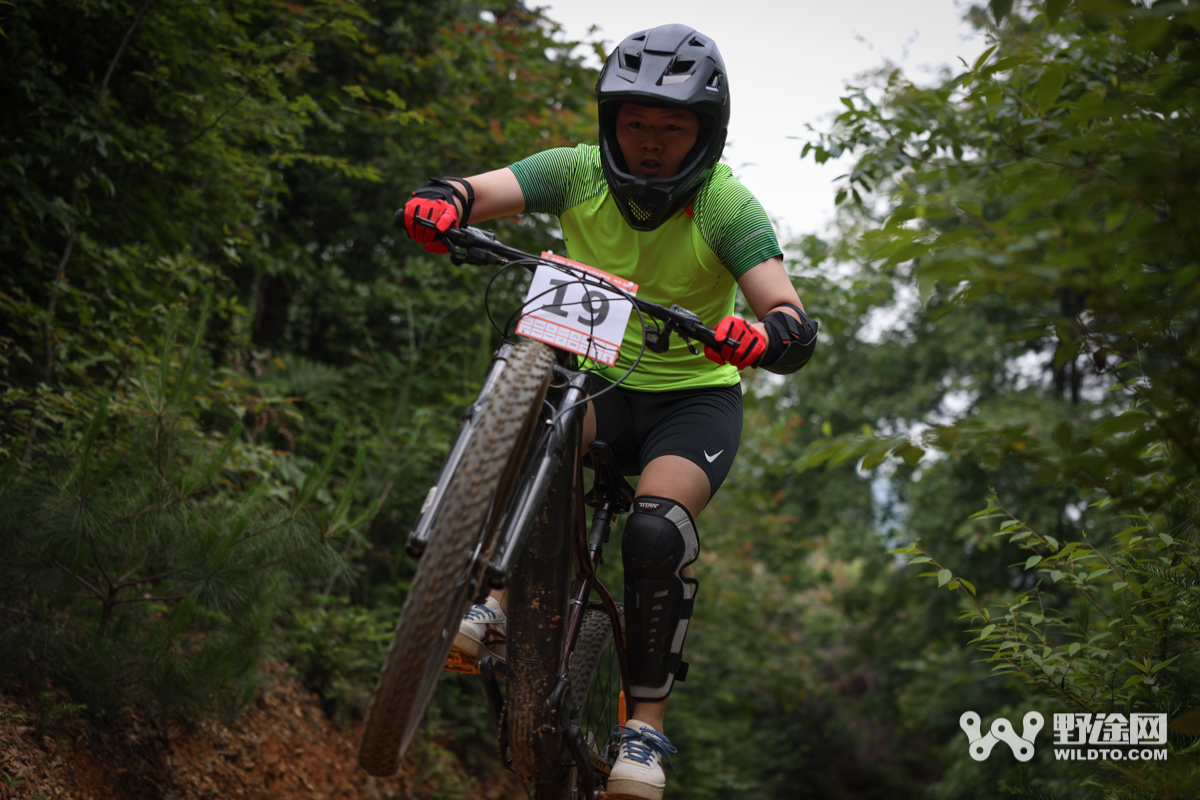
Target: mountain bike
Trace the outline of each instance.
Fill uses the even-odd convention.
[[[626,721],[625,698],[630,696],[620,607],[597,576],[613,521],[630,509],[635,494],[603,442],[593,442],[585,458],[595,475],[591,490],[583,491],[582,423],[588,399],[588,370],[581,369],[580,356],[612,365],[629,316],[636,313],[644,330],[642,350],[665,351],[674,333],[697,355],[697,342],[717,347],[715,333],[685,308],[659,305],[636,298],[636,285],[548,252],[537,256],[503,245],[489,232],[469,227],[449,229],[442,237],[454,262],[508,268],[525,267],[534,272],[527,301],[500,330],[505,336],[476,399],[463,415],[462,425],[435,485],[429,491],[405,550],[420,561],[370,702],[358,762],[372,776],[393,775],[413,738],[443,668],[473,671],[446,661],[463,615],[470,604],[484,601],[490,589],[509,588],[506,665],[485,657],[477,665],[497,727],[500,761],[535,789],[536,798],[600,798],[619,745],[611,731]],[[585,506],[594,508],[591,525],[586,522]],[[511,332],[531,338],[513,342]]]

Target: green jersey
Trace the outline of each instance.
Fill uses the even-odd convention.
[[[774,231],[760,203],[723,164],[717,164],[687,207],[650,232],[635,231],[624,221],[604,179],[598,146],[580,145],[573,148],[558,148],[538,153],[511,166],[523,192],[527,213],[551,213],[559,218],[569,257],[639,284],[638,297],[666,306],[675,303],[695,313],[711,328],[734,311],[736,280],[758,263],[781,254]],[[692,355],[682,340],[673,335],[669,350],[662,354],[646,350],[641,361],[624,385],[631,389],[654,391],[730,386],[739,383],[739,371],[731,365],[716,365],[702,354]],[[595,365],[606,379],[615,380],[624,375],[639,353],[643,339],[641,323],[635,311],[626,330],[617,364],[612,368]]]

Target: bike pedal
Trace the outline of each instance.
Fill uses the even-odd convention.
[[[479,674],[480,672],[476,660],[468,657],[459,651],[451,651],[444,665],[444,671],[453,672],[464,674]]]

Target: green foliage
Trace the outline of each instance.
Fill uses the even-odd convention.
[[[176,346],[180,315],[172,312],[156,363],[139,363],[128,395],[98,402],[85,429],[68,429],[46,445],[56,460],[41,470],[16,469],[1,486],[0,540],[7,555],[0,597],[11,620],[0,639],[4,662],[35,680],[46,674],[61,679],[100,710],[125,702],[146,703],[170,714],[236,709],[252,690],[263,637],[288,576],[281,568],[327,573],[339,560],[328,541],[347,529],[343,499],[321,527],[305,512],[317,490],[326,482],[341,441],[339,434],[326,462],[313,466],[301,484],[288,488],[252,465],[257,454],[241,440],[240,422],[223,437],[196,431],[200,392],[210,390],[211,364],[200,357],[208,302],[204,303],[189,345]]]
[[[43,2],[5,6],[0,143],[0,451],[4,545],[15,555],[1,566],[4,666],[35,680],[57,675],[95,710],[126,699],[181,713],[235,708],[253,691],[256,664],[282,612],[302,613],[310,590],[390,610],[400,602],[412,564],[394,554],[454,431],[456,414],[485,365],[494,342],[481,310],[485,274],[439,264],[391,231],[391,211],[430,174],[471,174],[548,147],[580,141],[591,130],[590,76],[543,16],[516,3],[321,0],[165,7],[143,2]],[[336,708],[358,704],[355,665],[340,677],[309,652]],[[510,226],[512,240],[545,241],[544,220]],[[365,655],[373,630],[345,630],[345,647]],[[196,321],[203,304],[211,324]]]
[[[326,713],[333,718],[352,719],[363,715],[392,633],[396,611],[391,608],[374,610],[337,603],[326,603],[317,598],[314,607],[298,607],[292,610],[292,619],[284,632],[282,653],[307,686],[320,694]]]
[[[839,129],[811,148],[818,154],[863,149],[846,185],[852,191],[888,193],[891,203],[884,225],[864,233],[861,256],[918,284],[923,302],[944,302],[957,309],[982,308],[1000,297],[1020,319],[1007,338],[1052,358],[1056,391],[1077,403],[1088,382],[1083,372],[1091,366],[1112,378],[1111,388],[1137,398],[1139,406],[1119,421],[1102,418],[1076,435],[1069,423],[1023,457],[1044,462],[1044,480],[1066,477],[1083,487],[1100,489],[1130,503],[1154,506],[1175,496],[1175,480],[1194,473],[1200,462],[1200,429],[1189,401],[1198,394],[1196,287],[1200,269],[1195,240],[1197,182],[1180,178],[1200,171],[1192,113],[1198,102],[1197,10],[1164,18],[1131,11],[1097,16],[1090,28],[1079,14],[1069,14],[1052,26],[1044,15],[995,31],[996,43],[967,71],[930,90],[912,86],[893,72],[881,102],[859,90],[837,122]],[[965,436],[977,445],[995,429],[985,424],[927,433],[926,442],[944,447]],[[1142,20],[1163,19],[1162,37],[1150,51],[1134,41]],[[869,436],[842,455],[886,455],[888,444]],[[1163,447],[1152,469],[1142,454],[1152,441]],[[899,455],[903,442],[893,442],[889,452]]]
[[[1052,536],[1043,536],[1007,512],[994,498],[974,519],[1006,518],[994,537],[1007,539],[1030,554],[1019,566],[1032,590],[1015,595],[1003,608],[989,608],[978,601],[972,583],[945,568],[917,542],[891,552],[911,556],[908,564],[930,564],[938,569],[920,576],[937,578],[938,588],[965,589],[973,609],[963,616],[980,626],[976,640],[998,674],[1018,673],[1046,693],[1058,696],[1073,708],[1099,710],[1114,707],[1127,711],[1151,707],[1176,710],[1194,701],[1186,687],[1196,681],[1187,664],[1173,664],[1190,649],[1200,621],[1195,583],[1198,572],[1194,526],[1172,534],[1155,532],[1165,520],[1140,517],[1103,550],[1084,538],[1062,543]]]
[[[889,521],[891,550],[924,567],[924,574],[893,578],[907,587],[897,606],[922,615],[896,624],[920,647],[943,649],[965,675],[972,652],[1007,681],[985,697],[946,708],[991,714],[1018,709],[1166,712],[1174,720],[1197,706],[1196,640],[1197,388],[1199,244],[1195,232],[1199,166],[1196,120],[1200,36],[1196,9],[1169,3],[990,3],[991,18],[972,11],[993,44],[974,64],[930,87],[914,86],[895,70],[852,92],[834,130],[804,148],[818,161],[853,152],[857,157],[838,194],[843,207],[838,238],[805,247],[815,263],[831,256],[845,264],[827,294],[842,337],[824,352],[842,368],[839,404],[829,404],[793,462],[800,469],[858,467],[899,510]],[[1016,796],[1186,796],[1194,792],[1195,745],[1177,724],[1168,763],[1080,772],[1042,760],[1018,788],[1006,777],[1001,790]],[[971,764],[957,748],[940,756],[944,772],[928,793],[941,798],[976,792],[994,767]],[[969,628],[969,641],[950,634],[955,617]],[[962,735],[941,721],[943,741]]]
[[[804,148],[818,162],[853,153],[835,229],[793,244],[792,277],[823,328],[817,359],[787,383],[748,375],[746,436],[735,472],[703,516],[698,615],[687,649],[694,669],[671,705],[670,737],[683,751],[670,789],[694,797],[813,797],[1139,796],[1195,793],[1196,468],[1200,461],[1197,343],[1197,10],[1181,4],[1050,0],[991,4],[969,12],[994,45],[963,72],[922,88],[892,70],[849,92],[834,130]],[[0,96],[0,287],[0,484],[3,493],[0,664],[34,678],[59,675],[91,712],[128,698],[182,714],[235,707],[253,690],[254,664],[272,637],[336,716],[357,716],[413,567],[400,547],[496,342],[481,310],[485,273],[451,265],[394,236],[389,214],[426,177],[490,170],[546,147],[593,140],[593,79],[543,15],[511,2],[328,1],[179,6],[45,2],[6,6]],[[1172,760],[1141,771],[1090,770],[1037,760],[1019,774],[1001,760],[970,761],[957,719],[964,709],[1011,717],[1030,708],[1159,709],[1172,716]],[[492,763],[491,723],[475,681],[444,680],[414,763],[447,794],[468,791],[457,771]],[[497,222],[502,238],[526,249],[545,247],[553,232],[545,218]],[[931,565],[925,578],[903,568],[889,549]],[[502,303],[519,290],[512,282],[496,286]]]

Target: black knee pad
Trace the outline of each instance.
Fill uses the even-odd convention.
[[[627,654],[633,700],[656,701],[667,698],[676,679],[683,680],[688,665],[680,659],[699,582],[682,576],[682,569],[695,561],[699,553],[698,538],[693,520],[684,507],[667,498],[644,496],[637,498],[623,533],[622,552],[625,575],[625,619]]]

